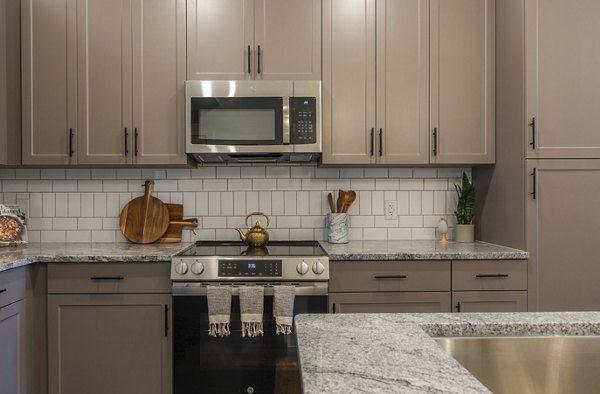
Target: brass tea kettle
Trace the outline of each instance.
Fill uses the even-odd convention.
[[[265,246],[269,240],[269,236],[267,230],[261,226],[258,220],[257,220],[254,226],[245,233],[239,228],[235,229],[239,234],[242,241],[246,244],[252,247],[256,248],[260,248]],[[267,222],[266,227],[270,226],[270,217],[264,213],[260,212],[252,212],[247,215],[245,219],[245,224],[249,228],[248,219],[253,216],[263,216]]]

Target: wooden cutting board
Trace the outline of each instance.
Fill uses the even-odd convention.
[[[170,218],[168,209],[162,201],[152,195],[154,185],[154,181],[145,181],[145,195],[136,198],[129,202],[122,210],[120,218],[120,228],[124,236],[131,242],[141,244],[147,244],[157,241],[167,230]]]
[[[198,224],[198,220],[196,218],[190,219],[183,219],[183,204],[165,204],[169,212],[170,220],[167,230],[157,242],[160,243],[178,243],[182,241],[182,232],[183,228],[196,228]]]

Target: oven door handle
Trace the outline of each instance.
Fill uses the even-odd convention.
[[[232,293],[233,296],[239,296],[239,287],[247,284],[240,283],[219,283],[211,284],[191,282],[174,282],[172,285],[172,294],[175,296],[207,296],[207,286],[213,285],[218,286],[233,286]],[[307,282],[305,283],[294,283],[295,291],[296,296],[319,296],[328,295],[328,282]],[[265,296],[272,296],[274,291],[273,289],[273,285],[265,285],[259,284],[264,287]]]

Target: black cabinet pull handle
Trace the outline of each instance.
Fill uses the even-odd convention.
[[[374,128],[371,128],[370,135],[370,156],[374,156]]]
[[[336,314],[334,313],[336,313],[336,305],[335,302],[332,306],[332,313]]]
[[[134,128],[134,155],[137,156],[138,156],[138,129],[136,128]]]
[[[247,73],[250,74],[251,74],[251,49],[250,45],[248,45],[247,52]]]
[[[509,274],[502,274],[498,273],[500,274],[476,274],[475,277],[480,279],[483,278],[505,278],[509,277]]]
[[[128,148],[128,131],[126,127],[124,130],[124,155],[127,156],[128,156],[129,151]]]
[[[433,133],[433,155],[436,156],[437,156],[437,128],[434,128]]]
[[[169,336],[168,335],[169,326],[168,325],[168,306],[166,303],[164,306],[165,324],[164,329],[165,337]]]
[[[124,280],[124,277],[90,277],[90,280],[95,281],[115,281]]]
[[[261,72],[261,49],[260,45],[258,45],[257,52],[257,64],[258,62],[257,69],[257,73],[260,74]]]
[[[379,148],[378,146],[379,152],[379,156],[382,156],[383,154],[383,149],[382,144],[383,146],[382,133],[382,128],[380,128],[379,131]]]
[[[537,131],[536,118],[532,116],[532,120],[530,124],[529,122],[529,126],[531,127],[532,133],[532,138],[530,143],[528,144],[531,145],[534,150],[536,149],[536,137]]]
[[[457,312],[461,312],[461,302],[457,302],[456,307]]]
[[[405,275],[376,275],[375,274],[374,279],[407,279],[407,276]]]
[[[73,139],[74,133],[72,128],[69,128],[69,156],[72,157],[74,153],[73,146]]]
[[[6,287],[5,289],[0,289],[0,293],[3,293],[7,291]]]
[[[532,192],[530,192],[531,197],[532,195],[533,200],[536,200],[537,198],[537,169],[535,168],[534,167],[530,175],[532,176],[532,184],[533,182],[532,188],[533,186]]]

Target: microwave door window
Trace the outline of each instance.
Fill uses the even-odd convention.
[[[256,98],[192,98],[192,142],[196,144],[211,145],[281,145],[283,139],[282,106],[282,98],[254,97]]]

